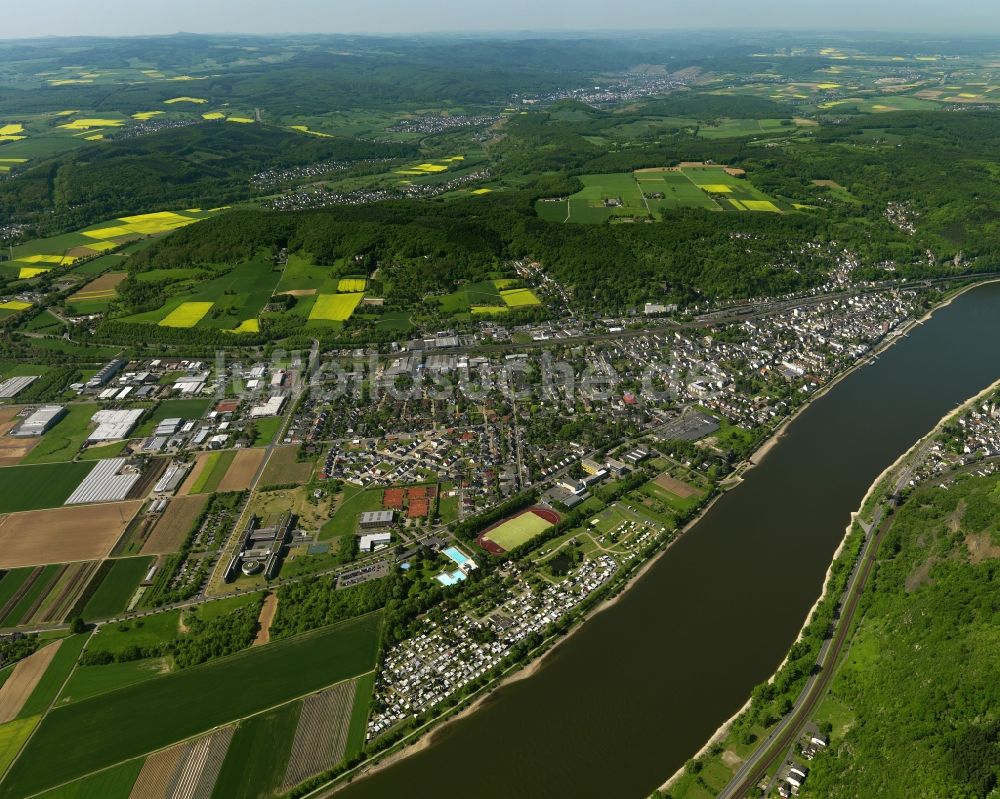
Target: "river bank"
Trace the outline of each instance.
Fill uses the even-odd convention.
[[[885,482],[902,469],[910,459],[935,437],[946,423],[956,415],[969,409],[1000,388],[1000,377],[975,395],[959,403],[940,418],[928,432],[923,435],[875,478],[864,495],[856,511],[851,513],[851,519],[839,544],[824,578],[822,591],[809,611],[793,645],[801,641],[813,615],[828,595],[832,581],[834,564],[840,558],[855,523],[865,524],[861,517],[870,500]],[[749,698],[744,705],[720,726],[717,730],[692,757],[698,759],[709,753],[711,749],[725,740],[733,724],[752,704]],[[657,790],[661,792],[668,791],[684,774],[687,767],[681,766]],[[767,682],[773,683],[781,669],[789,662],[787,653]],[[928,313],[923,319],[929,318],[932,313],[949,303],[944,303]]]
[[[745,474],[754,490],[728,491],[716,496],[682,532],[700,524],[699,536],[679,535],[670,543],[671,559],[655,553],[629,576],[626,588],[597,605],[559,642],[567,654],[543,661],[534,676],[489,703],[477,703],[478,714],[464,713],[460,731],[408,752],[420,754],[374,780],[358,780],[347,796],[370,799],[432,779],[444,768],[475,782],[482,796],[494,799],[517,789],[529,796],[616,790],[622,795],[645,795],[656,783],[656,763],[683,761],[737,705],[743,705],[753,685],[766,681],[798,632],[823,583],[834,552],[844,537],[844,521],[871,487],[872,477],[929,426],[956,398],[997,378],[1000,362],[988,345],[1000,333],[995,286],[915,335],[905,336],[920,322],[958,298],[958,291],[919,319],[910,321],[797,409],[791,434],[786,418],[754,452],[754,470]],[[618,685],[644,685],[643,691],[590,691],[613,673]],[[800,568],[779,580],[763,579],[793,557]],[[881,359],[869,370],[857,369],[905,341],[901,354]],[[516,772],[500,767],[507,757],[520,758]],[[842,391],[828,393],[850,374],[858,375]],[[775,449],[775,437],[788,438],[788,444]],[[486,749],[493,753],[486,765],[480,756]],[[538,725],[524,722],[541,711]],[[687,654],[677,658],[681,640]],[[742,615],[749,622],[732,625]]]

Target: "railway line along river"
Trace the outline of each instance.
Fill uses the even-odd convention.
[[[824,576],[851,516],[873,480],[947,412],[1000,377],[1000,284],[987,284],[963,294],[865,366],[852,373],[806,409],[741,484],[726,494],[612,606],[590,619],[547,657],[533,676],[502,686],[475,712],[440,729],[429,746],[337,792],[339,799],[414,797],[497,799],[548,797],[645,798],[701,747],[707,738],[746,701],[753,686],[769,677],[784,657],[821,590]]]

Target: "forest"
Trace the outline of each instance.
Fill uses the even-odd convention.
[[[862,621],[831,688],[832,699],[840,708],[845,728],[834,726],[830,752],[816,758],[801,796],[837,799],[864,795],[905,798],[923,796],[986,799],[997,788],[1000,773],[1000,481],[997,477],[965,476],[942,490],[936,483],[915,491],[898,511],[878,556],[877,570],[863,598]]]

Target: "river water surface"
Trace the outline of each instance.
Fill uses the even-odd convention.
[[[768,678],[783,659],[820,592],[827,569],[853,512],[874,479],[952,408],[1000,378],[1000,284],[990,284],[964,294],[816,401],[793,422],[777,445],[636,583],[613,606],[588,621],[548,657],[536,675],[500,688],[479,711],[440,730],[430,747],[344,789],[338,796],[347,799],[413,797],[495,799],[571,797],[643,798],[649,794],[697,751],[709,736],[744,703],[754,685]]]

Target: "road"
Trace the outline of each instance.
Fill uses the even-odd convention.
[[[319,350],[319,340],[313,339],[309,357],[295,383],[284,414],[282,424],[265,449],[264,455],[248,487],[247,496],[230,536],[221,551],[205,590],[206,594],[216,593],[224,584],[224,574],[239,542],[240,534],[243,529],[255,495],[267,466],[277,445],[284,440],[286,432],[295,414],[299,401],[309,382],[307,378],[311,365],[318,362]]]
[[[818,655],[814,672],[808,679],[792,709],[743,763],[730,782],[718,795],[717,799],[738,799],[747,795],[796,741],[825,693],[835,672],[835,666],[844,646],[850,639],[850,632],[856,610],[874,565],[879,548],[891,522],[882,527],[887,507],[894,505],[894,499],[887,503],[879,503],[871,522],[865,530],[866,538],[861,554],[854,566],[845,591],[833,636],[825,640]],[[909,457],[894,486],[893,495],[897,494],[908,484],[917,465],[923,458],[932,441],[926,441]]]

